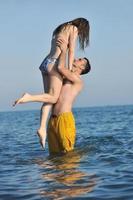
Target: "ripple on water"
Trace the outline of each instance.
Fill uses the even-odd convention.
[[[75,151],[62,156],[50,157],[48,155],[48,147],[46,144],[46,150],[42,151],[38,142],[38,138],[36,134],[39,122],[39,111],[33,111],[11,112],[0,113],[0,145],[0,152],[1,168],[0,175],[1,179],[0,184],[0,199],[6,200],[13,199],[37,200],[38,199],[78,199],[101,200],[107,199],[110,200],[132,200],[133,194],[133,167],[133,136],[133,106],[115,106],[117,107],[82,108],[74,109],[76,120],[77,130],[76,147]]]

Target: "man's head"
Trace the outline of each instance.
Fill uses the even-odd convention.
[[[91,66],[88,59],[85,57],[83,58],[74,59],[72,71],[82,75],[85,74],[86,74],[91,70]]]

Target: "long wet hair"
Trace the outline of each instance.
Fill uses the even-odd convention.
[[[77,27],[78,31],[78,37],[80,49],[85,50],[83,49],[89,45],[89,40],[90,28],[89,21],[87,19],[83,18],[77,18],[71,21],[66,22],[60,25],[54,30],[53,35],[54,36],[59,34],[63,29],[64,28],[68,25],[69,25],[69,24]]]

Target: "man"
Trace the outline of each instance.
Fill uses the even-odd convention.
[[[73,150],[75,142],[75,136],[76,132],[75,123],[74,117],[72,111],[72,106],[75,99],[82,89],[83,87],[83,83],[80,77],[80,74],[85,74],[89,72],[91,68],[88,59],[84,58],[80,59],[75,59],[73,63],[72,71],[68,70],[65,66],[66,51],[66,47],[64,41],[60,40],[59,39],[58,44],[61,50],[61,54],[59,62],[58,70],[64,77],[63,85],[61,90],[59,98],[57,102],[53,107],[52,111],[51,116],[48,123],[48,131],[47,129],[48,137],[48,142],[49,150],[50,154],[57,153],[64,153]]]

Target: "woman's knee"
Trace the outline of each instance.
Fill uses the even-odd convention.
[[[52,99],[52,103],[54,104],[58,101],[58,97],[57,96],[53,96]]]

